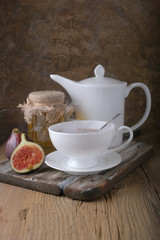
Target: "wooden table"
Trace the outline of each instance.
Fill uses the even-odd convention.
[[[63,239],[72,240],[72,239],[79,240],[95,240],[99,239],[110,240],[131,240],[160,240],[160,194],[159,196],[160,185],[159,173],[160,169],[160,156],[159,139],[159,132],[147,134],[147,132],[143,132],[141,136],[137,137],[136,140],[141,140],[154,146],[154,155],[142,165],[117,184],[114,188],[98,200],[90,202],[84,202],[75,200],[62,196],[55,196],[13,186],[8,184],[0,183],[0,240],[65,240]],[[4,144],[0,149],[0,160],[5,160],[4,148]]]

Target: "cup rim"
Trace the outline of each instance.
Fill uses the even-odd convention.
[[[59,135],[65,135],[72,136],[70,135],[74,136],[72,135],[76,136],[79,135],[77,136],[84,135],[82,136],[87,135],[97,135],[103,133],[112,129],[115,128],[115,125],[112,123],[111,122],[109,123],[108,124],[103,130],[95,132],[79,133],[69,132],[71,133],[56,131],[56,129],[53,129],[54,127],[57,128],[55,127],[62,125],[60,126],[65,125],[69,125],[73,122],[75,121],[78,122],[78,121],[80,122],[84,121],[82,122],[101,122],[106,123],[105,121],[95,120],[72,120],[74,121],[69,121],[58,123],[52,125],[48,128],[49,132],[55,133]]]

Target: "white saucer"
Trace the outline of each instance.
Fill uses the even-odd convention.
[[[48,166],[57,170],[59,170],[69,174],[76,175],[86,175],[93,174],[106,170],[110,169],[118,165],[121,161],[121,157],[118,153],[114,152],[102,155],[97,158],[98,163],[99,164],[95,166],[90,168],[73,168],[69,166],[68,165],[69,157],[62,155],[60,152],[56,151],[49,154],[45,157],[45,162]]]

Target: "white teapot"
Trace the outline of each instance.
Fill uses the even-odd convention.
[[[138,123],[131,127],[132,130],[134,130],[141,126],[146,120],[150,112],[151,106],[151,97],[150,92],[148,88],[145,84],[141,83],[134,83],[127,86],[127,82],[123,82],[112,78],[104,77],[105,71],[102,65],[99,65],[94,69],[95,77],[85,79],[78,82],[67,79],[58,75],[51,74],[50,77],[55,81],[65,88],[65,89],[69,94],[72,100],[72,102],[75,108],[76,119],[83,120],[94,120],[107,121],[107,122],[119,113],[121,114],[112,121],[115,125],[117,129],[124,125],[124,117],[125,103],[125,99],[133,88],[138,87],[142,88],[144,90],[146,98],[146,108],[143,116]],[[120,145],[122,142],[122,133],[114,138],[111,147]]]

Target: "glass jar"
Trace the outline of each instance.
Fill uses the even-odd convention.
[[[50,140],[48,129],[48,127],[56,123],[59,123],[66,120],[66,118],[72,114],[74,110],[73,107],[69,106],[68,105],[64,103],[64,94],[63,92],[55,91],[37,91],[39,92],[34,92],[30,93],[27,99],[27,103],[22,105],[20,103],[19,106],[24,112],[24,117],[28,124],[28,135],[32,140],[40,145],[44,149],[45,153],[46,154],[47,154],[56,150],[54,146],[52,144]]]

